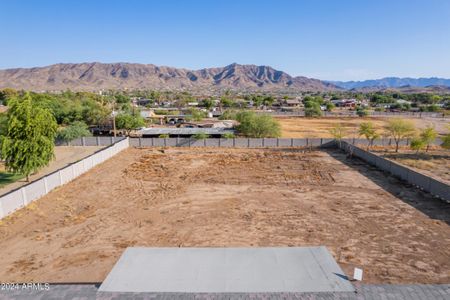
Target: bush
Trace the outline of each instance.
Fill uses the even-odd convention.
[[[411,140],[410,147],[411,149],[416,150],[416,154],[417,153],[425,147],[426,145],[425,141],[420,138],[415,138]]]
[[[84,122],[78,121],[76,121],[66,127],[62,128],[61,127],[57,133],[57,139],[60,140],[67,142],[82,137],[91,136],[91,134],[89,130],[88,131],[88,127]]]
[[[315,101],[306,101],[305,104],[305,116],[308,117],[318,117],[322,116],[322,113],[321,108],[319,103]]]
[[[194,139],[199,140],[201,140],[209,138],[209,135],[205,133],[198,133],[194,135],[193,134]]]
[[[235,138],[235,134],[230,132],[226,132],[228,133],[225,133],[221,136],[226,139],[230,139]]]
[[[358,107],[360,108],[357,108],[356,113],[359,117],[364,117],[368,115],[368,111],[366,109],[362,108]]]
[[[258,115],[253,112],[243,111],[236,114],[236,120],[240,123],[237,127],[240,133],[241,133],[247,137],[263,138],[266,137],[279,137],[281,134],[281,128],[278,122],[269,115]]]
[[[169,134],[162,134],[158,136],[160,137],[158,138],[169,138]]]
[[[190,111],[190,115],[192,115],[186,119],[189,120],[200,121],[208,116],[206,112],[195,109],[191,109]]]
[[[227,110],[222,113],[222,114],[219,118],[219,120],[235,120],[236,118],[236,113],[237,115],[236,111],[231,110]]]

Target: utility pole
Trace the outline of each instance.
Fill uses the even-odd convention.
[[[116,128],[115,111],[115,103],[116,105],[115,101],[116,101],[113,95],[113,99],[111,103],[112,105],[112,109],[113,125],[113,135],[115,138],[117,134],[116,133]]]

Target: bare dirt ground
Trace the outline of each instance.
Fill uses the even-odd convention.
[[[87,147],[75,146],[56,146],[55,149],[55,159],[50,162],[49,166],[42,169],[38,172],[30,176],[30,182],[40,178],[45,175],[53,172],[69,164],[77,161],[103,148],[104,147],[91,146]],[[9,184],[0,188],[0,195],[4,194],[19,187],[28,183],[25,178]],[[0,171],[4,171],[4,164],[0,161]]]
[[[354,266],[363,267],[365,283],[450,283],[450,214],[448,206],[415,189],[406,186],[356,160],[348,161],[343,153],[332,152],[273,149],[253,149],[171,148],[164,150],[130,148],[0,222],[0,281],[5,282],[98,282],[103,281],[127,246],[204,247],[326,246],[347,274],[351,274]]]
[[[393,147],[390,148],[377,146],[379,147],[373,147],[372,152],[389,159],[409,167],[423,174],[425,174],[450,185],[450,151],[442,148],[438,146],[434,146],[427,152],[422,151],[419,153],[406,147],[401,147],[398,153],[395,152]]]
[[[334,126],[339,123],[346,129],[346,136],[350,138],[358,137],[358,133],[357,133],[359,126],[362,122],[372,122],[380,134],[382,134],[385,126],[390,118],[388,117],[366,117],[362,118],[356,117],[326,117],[316,118],[294,117],[277,117],[276,119],[279,121],[282,129],[282,137],[289,138],[331,138],[332,136],[329,131]],[[435,127],[436,131],[440,134],[445,134],[449,129],[450,119],[436,118],[407,118],[413,122],[418,130],[430,125]]]

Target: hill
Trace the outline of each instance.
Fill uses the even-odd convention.
[[[284,72],[276,70],[268,66],[242,65],[234,63],[224,67],[208,68],[197,70],[192,70],[147,64],[123,63],[95,63],[57,64],[44,67],[8,69],[0,71],[0,88],[10,87],[10,88],[40,91],[47,90],[53,91],[70,89],[72,90],[93,91],[111,89],[173,89],[180,90],[213,89],[259,90],[327,91],[340,89],[333,84],[305,77],[294,77]]]
[[[359,81],[328,81],[328,82],[345,89],[361,89],[368,88],[379,89],[392,88],[415,87],[420,87],[439,86],[450,87],[450,79],[438,78],[434,77],[428,78],[407,78],[391,77],[387,77],[382,79]]]

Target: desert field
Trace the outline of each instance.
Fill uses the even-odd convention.
[[[365,283],[450,283],[450,214],[448,206],[415,189],[406,186],[357,160],[347,160],[343,153],[318,151],[309,152],[299,149],[234,149],[192,148],[142,149],[130,148],[21,210],[0,221],[0,282],[102,282],[127,246],[199,247],[326,246],[347,274],[352,274],[354,266],[363,267]]]
[[[283,138],[333,138],[329,131],[332,127],[339,123],[346,129],[346,137],[353,138],[353,137],[357,138],[359,125],[363,122],[372,122],[381,135],[384,131],[384,126],[388,123],[389,117],[326,117],[316,118],[294,117],[275,117],[280,122]],[[409,120],[415,125],[418,130],[430,125],[435,127],[436,131],[440,134],[444,134],[448,132],[448,127],[450,123],[450,119],[436,118],[406,118]]]

